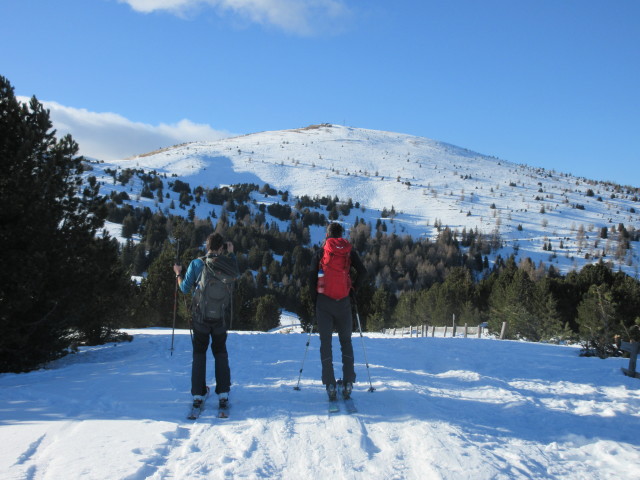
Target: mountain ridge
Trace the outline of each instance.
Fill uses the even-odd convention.
[[[395,233],[412,235],[417,238],[435,236],[440,225],[457,230],[474,229],[484,233],[499,233],[505,246],[497,252],[504,257],[513,254],[554,265],[563,273],[601,259],[637,277],[638,254],[636,226],[640,218],[636,212],[640,190],[515,163],[423,137],[327,124],[320,124],[296,129],[261,132],[209,142],[192,142],[101,165],[122,169],[152,170],[188,183],[192,186],[212,187],[242,183],[268,184],[277,190],[289,192],[293,196],[337,196],[343,201],[351,199],[360,205],[359,217],[371,223],[381,219],[383,211],[391,209],[397,214],[392,219],[386,218]],[[196,214],[200,217],[207,217],[207,207],[198,205]],[[353,223],[353,215],[339,219],[345,223]],[[600,238],[604,227],[607,231],[606,238]]]

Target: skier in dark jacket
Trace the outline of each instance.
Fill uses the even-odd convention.
[[[357,274],[355,288],[361,287],[366,280],[367,272],[358,254],[352,248],[348,240],[342,238],[343,232],[342,225],[334,222],[327,227],[325,244],[314,255],[310,269],[310,283],[312,296],[315,301],[316,319],[321,342],[320,351],[322,367],[322,381],[331,400],[336,399],[336,380],[333,367],[332,336],[334,328],[337,330],[341,348],[343,372],[343,396],[349,397],[356,379],[352,341],[352,316],[350,292],[353,288],[351,280],[351,268],[355,269]]]
[[[206,384],[206,354],[210,338],[212,351],[215,362],[216,394],[218,394],[220,407],[226,407],[231,383],[227,347],[226,349],[227,329],[229,327],[230,305],[221,305],[219,309],[220,314],[208,315],[193,315],[192,321],[193,327],[193,356],[192,363],[191,392],[194,398],[194,407],[199,407],[206,397],[208,388]],[[208,251],[206,257],[194,259],[190,264],[183,279],[182,266],[176,264],[173,268],[177,278],[179,289],[187,295],[194,288],[194,298],[204,293],[196,291],[200,288],[199,281],[205,267],[205,262],[212,262],[220,269],[231,278],[237,278],[239,273],[232,243],[224,241],[220,234],[214,233],[209,236],[206,243]]]

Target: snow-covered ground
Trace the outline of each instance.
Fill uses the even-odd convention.
[[[320,377],[319,339],[313,334],[302,374],[301,391],[295,391],[308,334],[230,332],[228,343],[232,368],[231,419],[220,420],[211,408],[196,422],[186,420],[189,402],[190,332],[176,330],[174,355],[170,355],[171,329],[133,330],[134,342],[86,348],[43,369],[25,374],[0,374],[0,479],[293,479],[312,478],[355,479],[640,479],[640,380],[625,377],[619,370],[629,362],[623,359],[580,358],[574,347],[472,338],[396,338],[375,334],[354,337],[358,380],[353,394],[360,413],[329,416]],[[366,346],[374,392],[370,393],[362,344]],[[340,350],[334,337],[334,351]]]

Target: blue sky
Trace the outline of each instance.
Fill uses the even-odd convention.
[[[213,140],[229,135],[293,128],[324,122],[424,136],[519,163],[640,187],[640,0],[629,0],[259,0],[0,0],[0,43],[0,74],[8,78],[19,96],[35,95],[51,109],[55,128],[72,134],[85,154],[115,159],[186,141]]]

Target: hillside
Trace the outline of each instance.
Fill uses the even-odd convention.
[[[476,338],[390,338],[376,333],[365,336],[374,392],[370,394],[360,341],[354,342],[358,379],[353,395],[360,413],[328,416],[326,396],[320,383],[319,339],[313,335],[302,375],[300,391],[294,391],[308,335],[302,334],[231,332],[228,343],[232,369],[231,418],[220,421],[209,408],[197,422],[187,421],[191,351],[188,331],[176,331],[174,356],[170,356],[171,329],[135,329],[132,343],[83,348],[78,352],[30,374],[0,374],[0,427],[5,441],[0,457],[0,477],[7,479],[212,479],[235,478],[270,479],[331,478],[360,479],[604,479],[637,478],[640,474],[640,445],[637,434],[640,399],[636,379],[625,377],[619,370],[628,360],[577,357],[578,348]]]
[[[640,189],[574,177],[569,174],[515,164],[421,137],[332,125],[318,125],[301,129],[259,133],[207,143],[189,143],[110,163],[96,163],[90,173],[104,183],[101,193],[108,194],[113,190],[125,190],[140,204],[176,214],[187,214],[184,210],[168,208],[168,202],[159,205],[157,200],[137,197],[143,184],[136,176],[125,186],[117,184],[104,170],[136,169],[166,175],[168,183],[179,179],[194,188],[247,183],[262,185],[266,183],[276,190],[292,194],[287,201],[295,205],[295,197],[338,196],[342,202],[350,199],[361,206],[340,219],[350,225],[357,217],[373,224],[382,219],[393,233],[434,238],[438,226],[448,226],[459,231],[473,229],[486,234],[499,233],[503,248],[496,252],[504,258],[514,253],[520,258],[531,257],[536,264],[541,261],[565,273],[601,259],[638,278],[638,204]],[[197,217],[206,218],[216,208],[203,202],[194,206]],[[311,236],[314,243],[322,239],[321,229],[315,228]],[[263,202],[283,202],[272,196]],[[172,200],[179,198],[175,192],[170,192]]]

